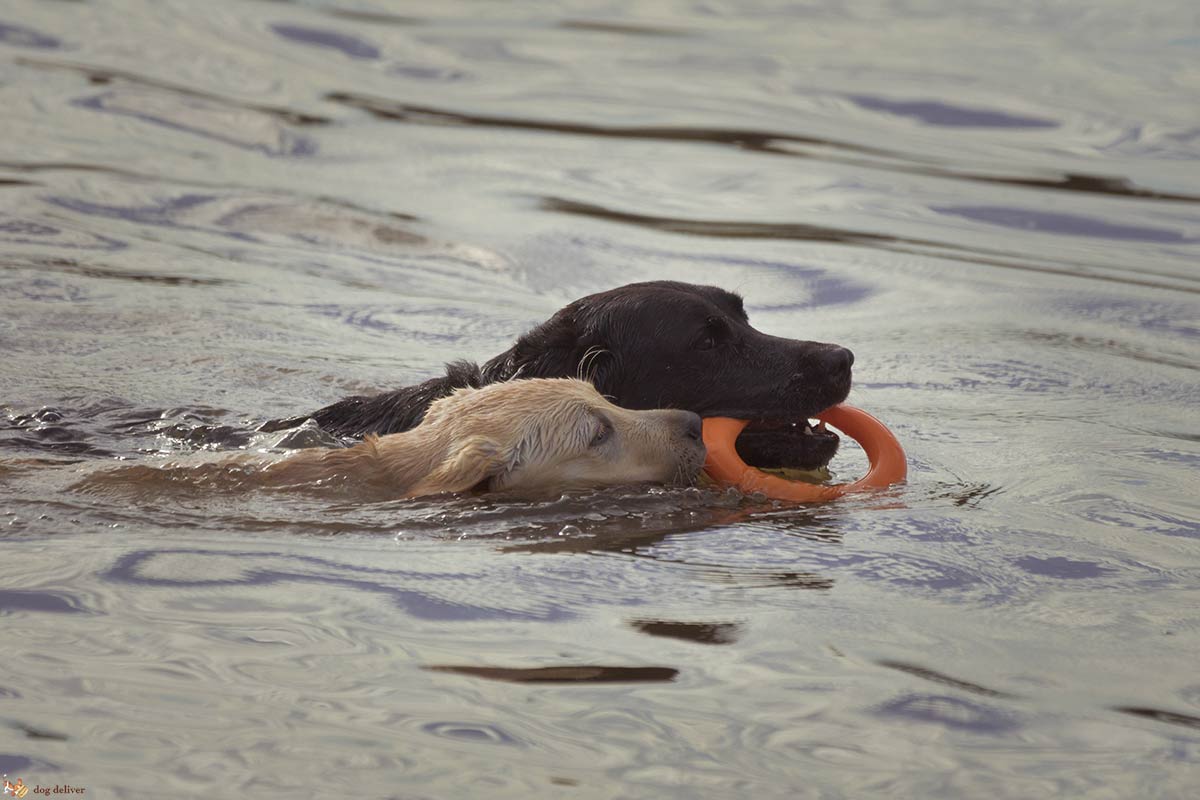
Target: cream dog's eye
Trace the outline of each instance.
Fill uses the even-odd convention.
[[[613,428],[607,420],[601,419],[597,419],[598,427],[593,436],[588,446],[595,447],[604,443],[608,440],[612,433]]]

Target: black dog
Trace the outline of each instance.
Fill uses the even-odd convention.
[[[419,385],[377,395],[349,397],[310,415],[322,428],[338,436],[358,439],[369,433],[393,433],[417,426],[431,402],[459,388],[519,378],[550,377],[585,377],[617,405],[633,409],[674,408],[690,410],[702,416],[725,416],[753,420],[736,442],[743,459],[760,467],[818,467],[830,461],[838,447],[836,434],[807,427],[807,418],[845,399],[850,388],[853,354],[841,346],[769,336],[750,326],[740,296],[715,287],[664,281],[633,284],[578,299],[516,341],[512,348],[479,366],[465,361],[448,365],[446,375]],[[299,424],[308,416],[267,423],[261,430],[279,430]]]

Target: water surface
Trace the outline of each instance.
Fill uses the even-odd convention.
[[[1197,15],[1189,3],[923,4],[559,3],[97,2],[12,3],[0,10],[0,530],[0,770],[31,785],[73,784],[98,797],[277,796],[316,789],[366,797],[1188,797],[1200,782],[1200,623],[1200,143]],[[419,382],[456,357],[488,358],[570,299],[627,282],[662,278],[718,284],[744,293],[753,322],[773,334],[843,343],[857,353],[853,402],[889,422],[912,457],[909,485],[891,495],[795,509],[715,491],[622,489],[542,501],[471,498],[357,504],[306,496],[165,491],[159,500],[70,489],[79,469],[317,441],[254,435],[255,426],[357,393]],[[851,446],[833,464],[842,477],[862,472],[862,455]]]

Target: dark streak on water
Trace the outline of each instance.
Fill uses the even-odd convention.
[[[1200,729],[1200,716],[1198,716],[1151,708],[1130,706],[1122,706],[1112,709],[1118,712],[1152,720],[1196,729]]]
[[[610,127],[560,121],[555,122],[468,114],[348,93],[336,92],[326,95],[326,100],[362,110],[382,119],[419,124],[488,127],[607,138],[656,140],[683,143],[694,142],[720,144],[757,152],[775,152],[773,146],[775,142],[832,147],[858,153],[892,155],[886,151],[858,146],[850,143],[829,141],[811,137],[736,129],[656,127]]]
[[[299,43],[336,50],[351,58],[365,60],[374,60],[380,58],[380,51],[376,47],[357,37],[320,28],[279,23],[271,26],[275,33],[284,38]]]
[[[129,281],[181,287],[225,285],[232,282],[225,279],[151,274],[130,272],[109,268],[101,264],[84,264],[77,260],[51,257],[47,258],[38,258],[34,257],[21,262],[8,264],[8,269],[15,266],[28,267],[50,272],[57,271],[91,278]]]
[[[1055,128],[1059,124],[1052,120],[1028,116],[1023,116],[996,110],[967,108],[943,102],[926,100],[912,101],[902,101],[864,95],[850,95],[849,99],[863,108],[914,118],[926,124],[949,127],[1045,128]]]
[[[740,636],[740,626],[735,623],[690,623],[662,620],[639,620],[630,620],[630,625],[636,629],[649,635],[683,640],[701,644],[731,644],[737,641]]]
[[[345,92],[334,92],[325,96],[327,100],[363,110],[381,119],[418,124],[489,127],[595,137],[725,145],[765,154],[805,157],[805,153],[792,149],[785,149],[783,145],[811,146],[836,151],[913,161],[903,153],[843,141],[786,133],[738,129],[663,127],[622,127],[593,125],[560,121],[545,121],[471,114]],[[901,164],[880,162],[871,165],[881,168],[936,177],[1038,188],[1188,202],[1200,202],[1200,195],[1163,192],[1137,187],[1124,177],[1066,173],[1053,177],[1003,177],[927,165]],[[822,151],[821,159],[856,164],[865,162],[845,161]]]
[[[243,103],[217,94],[163,81],[136,73],[81,64],[24,58],[18,58],[15,63],[41,69],[75,72],[82,75],[93,85],[107,85],[117,81],[158,90],[176,95],[208,101],[218,105],[242,108],[271,116],[290,125],[305,126],[328,125],[332,120],[328,117],[270,105]]]
[[[606,34],[632,35],[637,36],[676,36],[687,35],[682,31],[673,29],[643,25],[637,25],[591,20],[566,20],[559,23],[559,27],[567,30]]]
[[[678,675],[678,669],[662,667],[576,666],[562,666],[535,668],[512,668],[469,666],[432,665],[423,668],[429,671],[450,673],[513,683],[615,683],[670,682]]]
[[[982,696],[1000,698],[1010,698],[1014,695],[985,687],[978,684],[951,677],[934,670],[916,665],[890,660],[878,661],[880,666],[906,673],[920,678]]]
[[[962,261],[1017,270],[1055,274],[1134,285],[1200,293],[1200,286],[1190,286],[1129,276],[1081,272],[1087,265],[1064,267],[1043,266],[989,257],[989,254],[1015,258],[1016,254],[973,248],[969,249],[949,243],[861,231],[844,230],[800,223],[745,222],[670,218],[620,211],[582,202],[559,198],[542,198],[539,206],[548,211],[586,216],[680,234],[729,238],[772,239],[825,242],[839,244],[880,247],[899,252],[924,255],[944,255]],[[1170,275],[1173,280],[1200,281],[1200,276]],[[1037,218],[1031,211],[1028,218]],[[1103,227],[1103,223],[1095,223],[1096,227]]]

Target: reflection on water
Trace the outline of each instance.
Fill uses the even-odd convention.
[[[118,3],[33,3],[0,9],[0,340],[0,608],[6,653],[0,672],[0,771],[33,783],[82,785],[98,796],[284,795],[339,781],[359,796],[540,796],[565,789],[585,797],[873,796],[908,797],[1187,797],[1200,778],[1198,647],[1200,279],[1200,138],[1188,86],[1198,42],[1180,31],[1190,7],[1140,9],[1114,2],[965,10],[955,4],[773,7],[734,3],[537,7],[530,4]],[[908,486],[803,509],[711,489],[613,489],[535,501],[499,496],[398,501],[317,493],[245,493],[163,481],[135,494],[87,480],[101,469],[224,460],[233,452],[331,445],[314,427],[270,434],[259,427],[351,395],[420,382],[455,358],[487,359],[574,297],[630,281],[662,278],[713,283],[743,292],[753,321],[767,333],[842,343],[857,353],[853,402],[888,421],[912,456]],[[845,479],[867,466],[850,444],[832,466]]]

